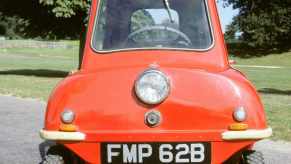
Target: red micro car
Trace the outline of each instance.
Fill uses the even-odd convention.
[[[171,163],[217,164],[226,163],[259,164],[263,163],[263,158],[261,153],[252,150],[253,144],[257,141],[271,136],[273,130],[267,126],[264,110],[257,92],[244,75],[230,66],[217,11],[215,0],[92,0],[91,9],[80,70],[72,74],[60,82],[50,97],[47,108],[44,128],[39,133],[44,140],[56,141],[56,145],[50,147],[43,163],[49,164],[56,163],[91,163],[100,164],[141,163],[148,164]]]

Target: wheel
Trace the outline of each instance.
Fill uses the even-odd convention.
[[[65,148],[64,146],[60,145],[57,145],[50,147],[44,158],[42,162],[42,164],[83,164],[84,162],[84,161],[72,152]]]
[[[228,160],[225,162],[223,163],[226,164],[262,164],[266,163],[264,161],[263,154],[260,152],[252,150],[245,150],[247,151],[240,152],[234,155]]]
[[[58,155],[46,155],[44,160],[43,160],[42,164],[65,164],[65,162],[62,156]]]
[[[257,151],[244,151],[242,157],[243,155],[243,164],[264,164],[265,162],[264,163],[264,158],[262,153]]]

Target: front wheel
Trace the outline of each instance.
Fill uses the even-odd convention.
[[[261,152],[250,150],[252,151],[247,151],[243,152],[243,161],[244,163],[242,164],[264,164],[264,162],[265,164],[263,154]]]
[[[51,147],[50,147],[42,162],[42,164],[83,164],[84,162],[84,161],[72,152],[65,148],[64,146],[60,145],[56,145]]]
[[[260,152],[252,150],[245,150],[247,151],[240,152],[231,157],[228,161],[224,162],[224,164],[263,164],[265,163],[264,160],[263,154]]]
[[[42,164],[65,164],[65,162],[62,156],[58,155],[48,155],[50,154],[46,155],[44,160],[43,160]]]

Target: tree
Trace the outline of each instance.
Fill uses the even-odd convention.
[[[242,32],[242,34],[239,39],[245,43],[250,47],[255,49],[270,50],[290,50],[291,46],[291,0],[272,0],[268,1],[264,0],[223,0],[226,5],[232,5],[234,9],[239,9],[239,13],[234,19],[233,23],[228,27],[228,31],[226,33],[226,37],[232,38],[235,33]]]
[[[41,4],[52,7],[52,12],[57,16],[55,17],[60,17],[69,18],[76,15],[77,12],[87,12],[90,6],[91,0],[39,0]]]
[[[131,19],[132,23],[131,28],[131,30],[135,31],[142,28],[146,26],[153,25],[154,25],[154,21],[152,17],[148,12],[149,11],[143,10],[139,10],[135,12],[134,12]]]
[[[80,12],[75,13],[75,16],[70,18],[56,17],[54,13],[50,12],[52,10],[47,6],[40,4],[38,0],[23,0],[15,2],[10,0],[1,0],[0,11],[0,35],[4,35],[5,37],[14,39],[17,38],[30,38],[53,39],[75,39],[79,37],[82,21]]]

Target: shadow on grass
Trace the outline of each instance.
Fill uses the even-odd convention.
[[[291,95],[291,90],[282,90],[271,88],[265,88],[257,90],[259,91],[259,93],[267,94],[271,94],[284,95]]]
[[[54,70],[40,69],[34,69],[36,70],[30,69],[19,69],[17,70],[10,70],[0,71],[0,75],[13,75],[30,76],[44,77],[53,78],[61,78],[66,77],[69,73],[70,72]]]

